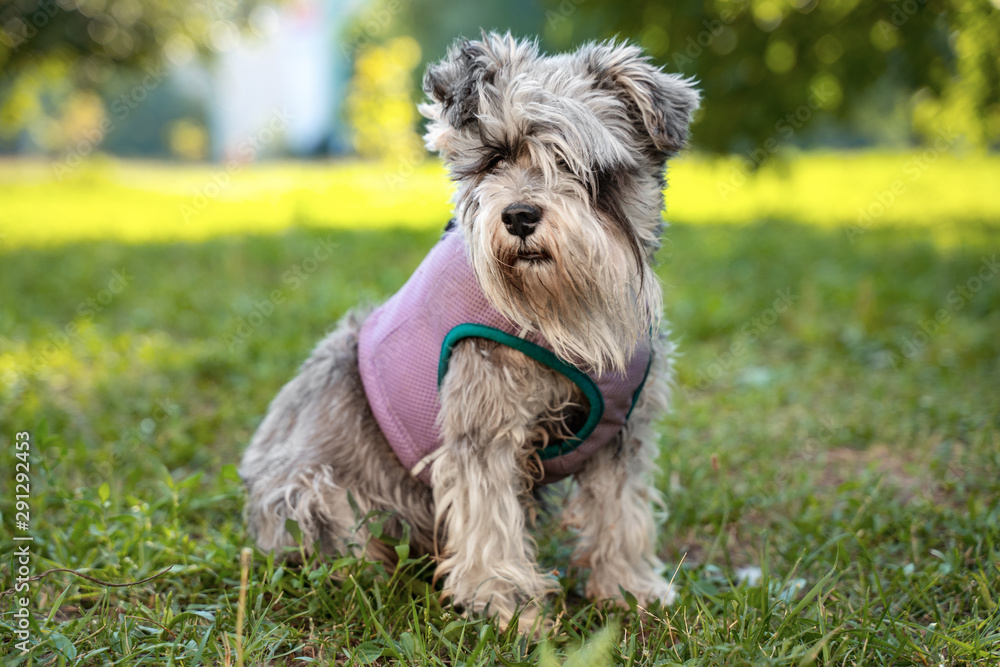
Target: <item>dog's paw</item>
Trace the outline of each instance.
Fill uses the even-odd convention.
[[[633,595],[640,606],[647,607],[657,602],[665,606],[670,605],[674,602],[676,595],[673,587],[666,579],[652,574],[642,577],[622,577],[607,573],[595,572],[591,574],[585,590],[587,597],[595,602],[604,601],[623,607],[628,606],[621,592],[622,588]]]
[[[555,627],[554,621],[545,614],[541,605],[533,602],[522,608],[517,618],[517,629],[519,633],[535,640],[539,640],[550,635]],[[512,614],[505,615],[501,612],[497,617],[498,623],[504,631],[508,628],[512,620]]]
[[[556,626],[556,622],[546,615],[541,604],[534,602],[529,602],[519,610],[504,608],[487,608],[478,612],[467,609],[462,614],[468,619],[484,615],[492,618],[496,623],[500,633],[506,632],[514,623],[518,633],[524,635],[535,642],[552,634]]]
[[[636,596],[638,603],[642,606],[648,606],[656,602],[664,606],[672,605],[676,597],[676,593],[673,586],[662,577],[655,577],[643,587],[635,591],[630,591]]]

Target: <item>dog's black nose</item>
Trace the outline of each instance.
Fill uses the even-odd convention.
[[[517,202],[507,206],[501,213],[502,221],[510,233],[524,240],[535,231],[542,216],[542,212],[540,208],[524,202]]]

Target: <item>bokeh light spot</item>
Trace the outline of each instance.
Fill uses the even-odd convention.
[[[723,56],[733,52],[738,44],[738,35],[736,31],[730,27],[726,26],[719,30],[718,34],[710,45],[710,48],[716,53]]]
[[[653,55],[658,55],[665,51],[669,45],[669,37],[666,31],[658,25],[653,24],[646,27],[640,35],[639,41],[643,48]]]
[[[795,65],[797,60],[794,46],[789,41],[783,40],[773,40],[768,46],[765,55],[765,62],[768,68],[774,72],[781,74],[790,71]]]
[[[273,7],[263,5],[254,8],[249,17],[249,23],[251,28],[258,36],[266,38],[275,35],[278,31],[280,27],[280,19],[278,13]]]
[[[783,14],[780,7],[776,3],[771,0],[759,0],[753,4],[752,8],[754,23],[761,29],[767,32],[771,32],[779,26],[783,18]]]
[[[899,29],[894,26],[887,21],[883,20],[878,20],[872,27],[870,31],[870,40],[873,46],[882,51],[889,51],[897,47],[900,41]]]
[[[818,59],[825,64],[831,64],[840,59],[844,52],[843,46],[838,38],[831,34],[826,34],[819,38],[815,44],[814,49]]]
[[[839,79],[831,73],[824,72],[814,76],[810,83],[810,88],[817,93],[814,97],[818,101],[819,105],[823,110],[830,111],[837,109],[840,105],[843,99],[843,90]]]
[[[182,66],[188,64],[194,58],[195,52],[195,44],[190,38],[182,34],[175,34],[167,42],[164,50],[166,59],[175,66]]]
[[[117,0],[112,6],[110,11],[121,27],[128,27],[135,23],[142,15],[142,7],[137,0]]]
[[[114,39],[119,30],[116,21],[109,15],[105,14],[101,14],[94,17],[89,23],[87,29],[88,33],[93,40],[99,44],[107,46]]]
[[[240,38],[239,32],[235,25],[229,21],[215,21],[209,26],[208,41],[208,45],[211,50],[218,52],[226,52],[232,50],[239,44]]]
[[[168,129],[168,140],[170,149],[173,154],[186,160],[200,160],[205,158],[207,154],[208,140],[207,131],[203,126],[188,118],[183,118],[171,123]]]

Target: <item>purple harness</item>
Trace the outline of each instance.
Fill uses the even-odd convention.
[[[550,483],[579,471],[586,459],[623,429],[647,376],[651,360],[650,340],[640,344],[630,360],[625,373],[607,371],[599,376],[581,370],[556,357],[540,334],[520,335],[518,328],[488,303],[475,278],[460,231],[447,231],[400,290],[367,318],[361,329],[358,347],[361,379],[376,420],[402,464],[424,483],[430,484],[430,467],[442,441],[436,421],[440,408],[438,387],[445,375],[454,344],[467,337],[487,338],[514,348],[569,377],[583,392],[589,403],[588,419],[574,437],[537,450],[544,468],[543,483]]]

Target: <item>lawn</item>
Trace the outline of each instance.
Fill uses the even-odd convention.
[[[316,342],[351,304],[385,298],[410,275],[447,220],[449,186],[439,165],[289,164],[222,169],[94,160],[58,180],[44,163],[0,162],[0,510],[3,527],[0,591],[19,584],[18,548],[28,547],[30,575],[67,567],[116,584],[163,575],[131,587],[107,587],[65,572],[53,573],[0,600],[0,650],[4,664],[238,664],[322,664],[1000,665],[1000,169],[1000,156],[928,154],[805,154],[769,160],[758,174],[744,175],[738,160],[686,156],[671,171],[667,218],[673,222],[659,260],[668,317],[681,350],[675,409],[662,419],[661,484],[670,510],[660,535],[661,554],[681,594],[670,609],[609,611],[581,599],[586,573],[565,568],[568,536],[542,516],[539,544],[543,565],[559,569],[562,593],[550,602],[559,631],[545,642],[533,642],[442,606],[425,561],[409,561],[395,573],[345,557],[289,568],[258,552],[248,570],[241,642],[237,636],[242,548],[250,544],[241,520],[243,493],[234,466],[271,399]],[[16,432],[30,434],[30,493],[15,490]],[[27,655],[15,648],[21,596],[31,613]],[[29,531],[16,529],[17,494],[28,495]]]

